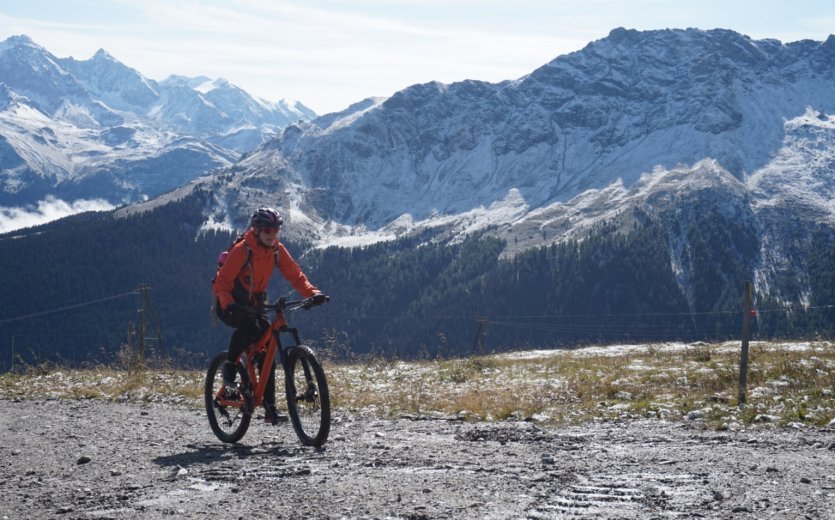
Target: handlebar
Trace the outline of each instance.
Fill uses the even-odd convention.
[[[323,294],[324,298],[323,302],[317,303],[315,302],[316,296],[312,296],[301,300],[286,300],[286,298],[279,298],[275,303],[269,304],[262,304],[258,306],[258,310],[272,310],[276,312],[290,311],[294,311],[300,308],[307,310],[313,307],[330,301],[330,297]]]

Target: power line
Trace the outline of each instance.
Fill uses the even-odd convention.
[[[496,318],[513,319],[541,319],[564,318],[607,318],[630,317],[654,317],[689,316],[693,317],[700,316],[709,316],[736,315],[740,314],[740,310],[726,310],[724,311],[682,312],[676,312],[662,313],[658,312],[652,313],[610,313],[598,314],[588,313],[584,314],[532,315],[504,315],[496,316]],[[756,308],[757,313],[800,311],[805,311],[835,308],[835,304],[812,306],[791,306],[775,308]]]
[[[85,306],[121,298],[126,296],[140,294],[135,290],[126,293],[98,299],[63,307],[40,312],[17,317],[0,320],[0,324],[2,324],[38,317]]]
[[[694,311],[666,312],[601,313],[547,314],[498,314],[488,318],[489,321],[498,320],[506,321],[517,320],[555,320],[576,319],[650,318],[682,318],[729,317],[739,315],[740,310]],[[373,314],[352,315],[331,313],[328,317],[329,320],[378,320],[382,321],[403,319],[436,320],[469,320],[477,316],[490,316],[483,313],[477,315],[467,314],[424,314],[407,317],[401,314],[393,314],[389,315]],[[761,308],[755,308],[757,314],[794,312],[803,312],[835,308],[835,304],[814,306],[792,306]]]

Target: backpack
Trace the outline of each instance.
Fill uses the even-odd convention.
[[[245,237],[245,233],[240,233],[233,241],[226,250],[220,252],[217,261],[217,271],[215,276],[212,280],[213,284],[220,269],[224,264],[232,248],[240,242],[244,241]],[[251,251],[249,247],[245,243],[245,247],[247,252],[247,258],[242,269],[249,266],[251,257]]]
[[[213,285],[232,248],[241,242],[245,240],[245,236],[246,232],[241,232],[230,244],[226,250],[220,252],[218,256],[216,273],[212,280]],[[212,308],[218,318],[226,323],[218,297],[214,295],[214,300]],[[244,246],[246,250],[247,254],[246,260],[241,268],[242,271],[251,265],[252,251],[245,242]],[[279,257],[279,250],[277,246],[274,246],[274,254],[275,266],[278,267]],[[236,290],[244,291],[243,287],[236,281],[236,286],[233,290],[233,297]]]

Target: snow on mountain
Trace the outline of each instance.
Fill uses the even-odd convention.
[[[220,172],[208,182],[215,199],[210,222],[241,223],[254,203],[279,204],[290,215],[288,231],[322,244],[361,244],[395,237],[426,228],[443,229],[449,239],[474,230],[487,230],[508,240],[507,253],[571,237],[580,237],[597,223],[621,218],[626,227],[636,210],[658,221],[666,230],[675,270],[685,286],[689,275],[688,223],[704,212],[717,212],[727,219],[741,219],[759,234],[758,284],[764,288],[790,274],[792,263],[803,248],[774,245],[804,243],[790,237],[808,234],[809,226],[833,222],[832,117],[835,107],[835,35],[824,42],[756,40],[729,30],[686,30],[638,31],[619,29],[579,51],[558,58],[520,79],[493,84],[476,81],[414,85],[385,100],[365,100],[342,112],[288,126],[278,138],[245,157],[233,171]],[[789,224],[799,218],[807,232]]]
[[[566,201],[589,189],[602,189],[618,178],[628,187],[657,167],[670,168],[712,157],[740,179],[764,166],[783,143],[783,120],[803,114],[811,102],[818,110],[834,111],[833,71],[814,68],[832,54],[835,37],[824,43],[806,42],[785,45],[769,40],[757,42],[730,31],[618,31],[576,53],[559,58],[517,81],[492,84],[470,81],[448,85],[435,83],[413,86],[386,100],[288,127],[279,140],[265,148],[281,155],[279,176],[296,177],[308,188],[325,194],[315,203],[322,218],[376,229],[407,213],[418,222],[436,214],[458,214],[501,201],[514,188],[531,209],[556,201]]]
[[[770,162],[746,179],[752,200],[752,207],[758,216],[761,229],[761,259],[756,272],[756,285],[765,288],[776,287],[791,280],[800,280],[801,293],[797,296],[805,304],[811,289],[805,282],[809,252],[817,247],[813,239],[813,232],[817,226],[835,227],[835,115],[809,108],[804,114],[785,123],[785,137],[783,145],[775,154]]]
[[[237,87],[222,79],[172,77],[160,83],[148,79],[100,49],[90,60],[59,59],[25,36],[14,36],[0,43],[0,147],[3,152],[0,162],[0,206],[23,206],[53,196],[61,198],[102,198],[117,204],[143,199],[170,190],[214,168],[229,166],[243,153],[274,137],[286,125],[296,120],[316,116],[303,105],[270,104],[253,98]]]
[[[274,109],[284,115],[289,119],[295,121],[302,120],[304,121],[316,118],[316,114],[299,100],[294,100],[282,99],[273,105]]]
[[[159,99],[159,89],[152,81],[145,78],[138,72],[122,64],[101,48],[90,60],[79,61],[72,58],[58,60],[59,64],[76,78],[94,98],[115,110],[137,113],[147,111],[149,107]]]
[[[203,77],[190,78],[182,76],[171,76],[158,84],[169,91],[167,95],[176,102],[164,104],[152,114],[160,121],[160,125],[167,126],[180,132],[203,137],[211,142],[245,152],[274,137],[285,127],[293,122],[313,118],[315,114],[298,101],[292,107],[282,100],[275,104],[254,98],[243,90],[224,79],[214,79]]]
[[[808,107],[804,114],[786,122],[783,146],[777,151],[769,163],[749,176],[746,183],[757,196],[753,206],[759,210],[789,204],[798,211],[806,212],[806,217],[835,224],[835,184],[832,179],[835,174],[835,149],[832,145],[835,140],[835,117]]]

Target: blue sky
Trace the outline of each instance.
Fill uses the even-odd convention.
[[[319,114],[339,110],[369,96],[388,96],[412,84],[434,81],[449,83],[467,78],[493,82],[521,77],[558,56],[581,49],[588,42],[605,37],[616,26],[643,30],[671,28],[731,29],[758,39],[773,38],[786,42],[808,39],[823,41],[835,30],[835,1],[720,0],[690,1],[656,0],[339,0],[105,0],[4,0],[0,5],[0,40],[16,34],[26,34],[56,56],[87,59],[101,48],[147,77],[160,81],[171,74],[223,78],[272,103],[283,98],[301,101]]]

